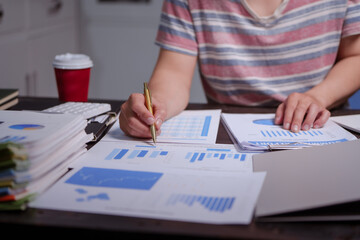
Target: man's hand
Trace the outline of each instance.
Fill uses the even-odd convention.
[[[149,126],[155,123],[156,131],[157,135],[161,134],[160,133],[160,129],[161,125],[164,121],[166,116],[166,112],[164,104],[160,103],[154,98],[152,98],[152,102],[153,106],[154,116],[150,113],[145,104],[145,98],[143,94],[137,93],[132,93],[126,102],[121,106],[121,110],[119,118],[120,127],[125,134],[136,137],[143,138],[151,138],[151,134],[149,128]]]
[[[301,130],[308,131],[311,127],[316,128],[320,128],[326,123],[330,116],[330,112],[314,97],[308,94],[304,93],[291,93],[285,101],[278,106],[275,117],[275,124],[282,124],[285,130],[290,130],[293,132],[298,132]]]

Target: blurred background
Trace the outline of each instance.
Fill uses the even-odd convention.
[[[18,88],[21,96],[57,97],[57,91],[55,77],[52,65],[52,61],[55,55],[66,53],[80,53],[88,55],[94,61],[94,66],[91,71],[89,94],[89,98],[113,99],[124,100],[133,92],[143,92],[143,82],[148,81],[156,62],[159,49],[154,43],[161,12],[162,0],[0,0],[0,88]],[[192,85],[190,103],[205,103],[206,99],[203,92],[198,72],[195,72]],[[360,94],[359,92],[350,99],[351,108],[360,109]]]

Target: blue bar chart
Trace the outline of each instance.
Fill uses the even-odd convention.
[[[124,158],[128,159],[143,158],[147,157],[150,158],[154,158],[163,157],[168,155],[168,151],[157,150],[153,149],[146,150],[134,149],[129,149],[123,148],[125,149],[118,148],[114,148],[105,158],[105,160],[120,160]]]
[[[157,144],[155,145],[143,143],[134,143],[130,142],[126,143],[111,142],[100,142],[90,150],[92,155],[97,156],[90,159],[85,157],[78,160],[88,163],[89,161],[94,162],[104,161],[107,164],[113,163],[119,166],[126,164],[137,165],[156,166],[169,168],[200,169],[208,171],[251,171],[252,167],[252,158],[253,152],[239,152],[233,145],[223,144],[218,144],[214,145],[208,144],[204,145],[180,144]]]
[[[198,195],[178,194],[174,194],[172,195],[171,195],[167,202],[167,205],[173,205],[180,204],[180,203],[190,207],[194,206],[195,203],[197,203],[204,207],[207,210],[213,212],[217,212],[222,213],[226,211],[227,210],[231,210],[236,198],[234,197],[226,197],[204,196]]]
[[[209,148],[205,150],[207,151],[201,152],[187,152],[185,159],[189,161],[191,163],[200,162],[206,160],[232,160],[245,161],[246,159],[246,153],[234,153],[229,149],[209,149]]]
[[[18,142],[22,140],[26,139],[26,136],[6,136],[2,138],[1,137],[0,142]]]
[[[261,135],[265,138],[287,137],[295,138],[298,137],[304,137],[308,138],[320,136],[325,134],[320,130],[317,130],[301,131],[297,133],[292,132],[287,130],[260,130]]]
[[[276,128],[263,129],[259,130],[258,135],[264,140],[258,141],[248,141],[249,143],[261,146],[275,145],[290,144],[298,143],[314,145],[324,145],[348,141],[344,138],[331,140],[324,140],[329,138],[327,133],[322,130],[316,129],[305,131],[300,131],[296,133],[288,130],[279,129],[276,125]],[[264,122],[263,125],[266,125]],[[271,125],[270,122],[268,125]]]
[[[248,141],[249,143],[261,146],[275,145],[288,144],[292,144],[296,143],[300,145],[302,144],[319,145],[324,145],[331,144],[348,141],[348,140],[344,138],[342,139],[333,140],[325,141],[305,141],[297,142],[296,140],[292,141],[275,141],[277,140],[271,141]]]

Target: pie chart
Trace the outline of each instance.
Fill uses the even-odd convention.
[[[15,124],[17,125],[13,125],[9,126],[9,128],[19,130],[36,130],[44,128],[44,126],[43,125],[33,124]]]

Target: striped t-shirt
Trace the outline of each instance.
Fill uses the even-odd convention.
[[[337,51],[341,38],[360,33],[360,0],[284,0],[271,17],[258,17],[245,0],[168,0],[164,2],[156,43],[165,49],[191,55],[197,56],[203,86],[207,97],[220,103],[235,104],[250,106],[273,106],[285,100],[288,95],[293,92],[305,92],[323,80],[336,61]]]

